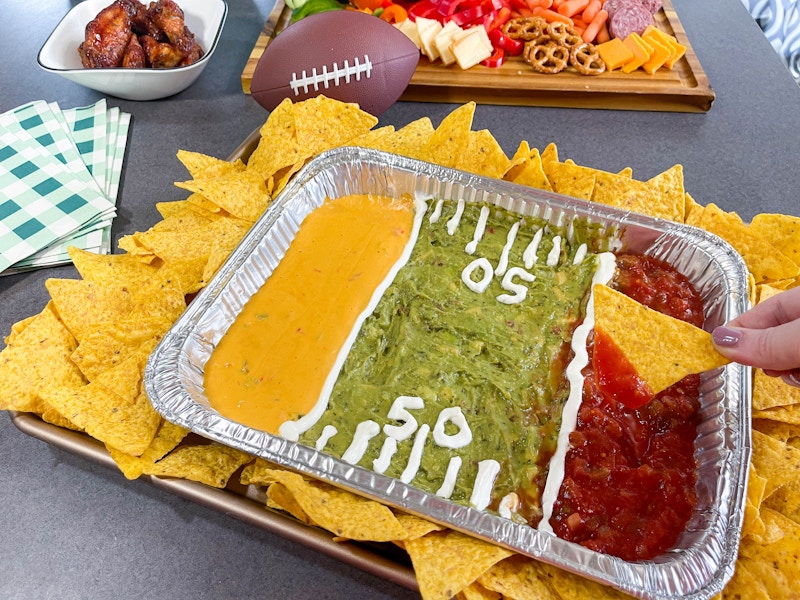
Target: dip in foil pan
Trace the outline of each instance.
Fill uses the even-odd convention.
[[[268,208],[206,288],[193,301],[151,355],[145,374],[146,390],[156,409],[167,419],[205,437],[242,450],[274,463],[552,564],[642,598],[709,598],[720,591],[733,574],[741,528],[750,448],[750,369],[734,363],[699,376],[693,457],[697,469],[692,491],[696,499],[685,527],[669,549],[647,559],[625,560],[555,536],[549,520],[560,489],[583,386],[580,376],[592,322],[585,299],[575,326],[547,322],[543,339],[526,339],[525,323],[506,316],[536,288],[551,319],[573,312],[570,289],[583,277],[585,289],[614,275],[614,254],[645,255],[666,263],[685,276],[701,297],[706,330],[726,322],[748,308],[747,271],[739,255],[719,238],[698,229],[372,150],[348,147],[328,151],[307,164]],[[319,403],[282,417],[280,428],[257,426],[211,400],[213,388],[236,386],[214,380],[215,357],[225,337],[281,264],[315,272],[316,263],[290,262],[290,248],[317,209],[334,200],[362,195],[404,199],[413,204],[411,227],[387,225],[389,233],[374,242],[409,229],[401,259],[388,271],[355,321],[325,378]],[[415,307],[398,328],[392,329],[398,312],[391,300],[402,282],[427,294],[425,273],[452,268],[447,293],[480,295],[490,286],[503,286],[492,305],[446,310],[447,301],[433,302],[437,332],[414,333],[404,324],[426,321]],[[540,412],[517,406],[519,398],[507,398],[501,410],[481,406],[481,391],[472,407],[431,406],[430,398],[450,397],[456,406],[465,380],[491,380],[491,387],[502,388],[497,378],[520,386]],[[246,334],[235,346],[252,362],[284,364],[297,371],[299,389],[316,367],[287,332],[266,356]],[[536,383],[536,367],[549,374],[552,365],[536,366],[535,353],[566,340],[572,345],[565,371],[578,378],[552,394]],[[436,247],[461,234],[463,264],[452,266],[414,254],[419,239]],[[504,438],[516,463],[515,480],[498,483],[507,462],[459,455],[466,448],[492,455],[494,440]],[[357,373],[384,369],[379,360],[394,353],[404,354],[406,363],[393,369],[391,395]],[[279,308],[291,311],[301,294],[315,295],[316,283],[304,282],[275,306],[256,315],[254,321],[268,321]],[[490,375],[473,372],[466,354],[485,355],[493,340],[500,358],[492,358]],[[504,337],[497,338],[498,327],[487,327],[484,335],[466,334],[489,313],[500,319]],[[333,298],[315,298],[331,302],[332,322],[346,318]],[[541,491],[522,503],[516,490],[519,485]],[[365,219],[346,231],[370,230],[374,221]],[[328,253],[318,242],[315,262]],[[494,248],[484,241],[503,232]],[[435,451],[451,458],[431,463]],[[248,361],[234,369],[250,375]],[[352,272],[347,280],[361,279],[363,272]],[[409,276],[403,269],[423,265]],[[451,379],[442,370],[460,371]]]

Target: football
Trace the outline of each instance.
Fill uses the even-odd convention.
[[[392,25],[372,15],[357,11],[342,9],[310,15],[286,27],[267,45],[255,69],[251,83],[251,95],[262,106],[271,112],[285,97],[297,102],[322,94],[338,101],[357,103],[361,109],[378,116],[392,105],[404,92],[416,68],[420,55],[418,48],[406,35]]]

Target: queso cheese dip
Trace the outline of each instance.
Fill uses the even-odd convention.
[[[308,215],[284,257],[261,289],[253,295],[212,354],[205,367],[205,390],[211,405],[223,415],[235,421],[275,434],[283,422],[307,413],[315,404],[340,350],[377,287],[397,261],[409,241],[413,218],[413,200],[362,195],[329,200]]]

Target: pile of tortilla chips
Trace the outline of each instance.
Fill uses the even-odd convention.
[[[48,279],[51,300],[42,312],[14,325],[0,354],[0,409],[38,414],[46,422],[85,433],[102,442],[127,478],[149,475],[190,479],[221,488],[237,482],[264,490],[268,508],[287,512],[304,523],[331,531],[336,541],[357,540],[395,543],[408,551],[423,599],[589,599],[623,597],[622,593],[542,563],[274,466],[244,453],[202,439],[162,419],[152,408],[142,387],[142,373],[147,356],[198,290],[205,286],[259,215],[307,160],[324,150],[343,145],[360,145],[706,228],[729,241],[744,256],[751,273],[754,302],[800,284],[800,218],[761,214],[748,225],[714,205],[701,206],[684,191],[682,165],[676,165],[647,181],[635,180],[629,168],[613,174],[560,160],[552,143],[541,152],[523,140],[510,160],[489,131],[471,131],[475,103],[459,106],[436,127],[425,117],[400,128],[375,128],[376,119],[356,108],[321,96],[295,105],[287,100],[272,112],[261,130],[261,142],[247,162],[223,160],[187,151],[177,153],[191,179],[175,185],[192,193],[185,199],[156,205],[163,219],[149,230],[120,239],[121,254],[104,257],[73,249],[72,256],[81,279]],[[800,392],[757,371],[754,384],[754,448],[743,539],[735,577],[721,597],[789,598],[800,576]]]

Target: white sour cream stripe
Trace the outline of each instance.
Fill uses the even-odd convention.
[[[539,228],[535,233],[532,240],[523,252],[523,261],[526,269],[531,269],[538,259],[537,254],[539,245],[543,236],[543,228]]]
[[[416,434],[410,455],[408,463],[406,467],[401,475],[400,480],[404,483],[408,484],[414,479],[419,469],[424,446],[430,431],[430,426],[427,424],[422,424]]]
[[[458,474],[462,465],[462,458],[458,456],[455,456],[450,459],[442,485],[436,493],[437,496],[444,498],[449,499],[453,493]]]
[[[474,254],[477,248],[478,243],[481,241],[485,232],[485,228],[491,211],[487,206],[483,206],[481,209],[478,221],[475,230],[472,241],[468,243],[465,249],[466,253],[470,255]]]
[[[387,470],[391,463],[391,460],[397,451],[397,440],[391,437],[386,437],[382,446],[379,457],[373,461],[373,470],[382,475]]]
[[[560,257],[561,247],[561,243],[562,239],[560,235],[553,236],[553,246],[550,251],[546,260],[546,265],[552,267],[557,265]]]
[[[375,422],[371,420],[367,420],[358,424],[351,444],[342,456],[342,460],[351,464],[357,464],[363,457],[368,447],[370,440],[380,433],[380,426]]]
[[[470,500],[470,504],[480,510],[485,510],[491,499],[491,493],[494,486],[494,482],[500,470],[500,464],[496,460],[490,459],[478,462],[478,471]]]
[[[447,223],[446,226],[447,231],[450,236],[453,236],[460,223],[460,221],[463,215],[466,203],[463,199],[459,199],[457,203],[456,212]]]
[[[498,276],[503,276],[508,268],[509,259],[509,255],[515,241],[520,226],[520,222],[515,222],[510,229],[507,235],[506,242],[501,252],[497,268],[495,270],[495,274]]]
[[[574,331],[571,343],[574,356],[566,368],[566,375],[569,386],[569,395],[562,411],[562,421],[558,436],[556,450],[550,460],[548,474],[542,497],[542,505],[543,515],[538,527],[539,531],[554,532],[549,522],[565,473],[565,459],[569,446],[569,436],[576,428],[578,411],[581,403],[584,378],[581,372],[588,362],[587,339],[594,326],[594,308],[593,295],[590,295],[584,320]],[[607,284],[615,273],[616,259],[613,253],[605,252],[597,256],[597,268],[592,279],[592,286],[597,283]]]
[[[431,214],[429,218],[429,223],[433,224],[438,222],[441,216],[444,200],[440,198],[436,203],[434,210]]]
[[[332,425],[326,425],[323,429],[320,436],[317,440],[315,445],[316,450],[321,451],[324,449],[330,439],[338,433],[338,431],[336,427]]]

